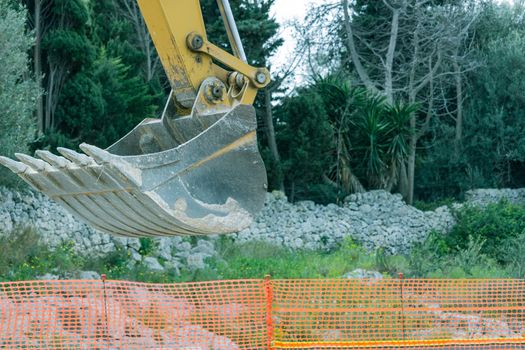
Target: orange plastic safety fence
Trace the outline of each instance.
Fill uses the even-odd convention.
[[[398,348],[477,349],[525,349],[525,283],[520,280],[384,280],[299,280],[273,281],[274,349],[337,348],[354,349],[363,348],[373,349]]]
[[[111,281],[45,281],[0,283],[0,349],[179,349],[183,350],[338,349],[525,349],[525,283],[520,280],[404,280],[400,279],[368,280],[266,280],[225,281],[161,285]]]
[[[5,283],[0,285],[0,349],[181,349],[194,350],[267,349],[266,296],[262,280],[216,282],[161,285],[108,281],[60,281]]]

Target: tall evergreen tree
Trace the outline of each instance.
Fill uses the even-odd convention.
[[[36,124],[33,118],[33,114],[40,91],[36,83],[31,77],[29,70],[29,60],[28,53],[34,42],[33,37],[26,32],[27,11],[19,6],[11,6],[8,0],[0,0],[0,128],[0,155],[12,157],[15,152],[25,152],[28,148],[28,144],[35,139]],[[0,167],[0,185],[10,184],[14,182],[14,178],[7,169]]]

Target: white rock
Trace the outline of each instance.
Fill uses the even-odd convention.
[[[352,279],[374,279],[379,280],[383,279],[383,275],[379,272],[375,271],[370,271],[362,269],[357,269],[353,271],[348,273],[346,273],[343,277],[343,278]]]
[[[130,256],[133,261],[138,262],[142,260],[142,257],[139,252],[132,248],[130,249],[129,250]]]
[[[60,276],[48,273],[42,276],[37,276],[37,279],[40,280],[47,280],[45,281],[58,280]]]
[[[79,279],[84,280],[99,280],[101,279],[101,275],[99,273],[92,271],[83,271],[79,273]]]
[[[150,270],[160,272],[164,271],[165,269],[159,262],[156,258],[152,257],[145,257],[143,261],[144,266],[145,266]]]
[[[207,266],[206,265],[204,260],[206,256],[200,253],[196,253],[198,254],[193,254],[188,256],[186,260],[187,264],[187,267],[191,270],[196,270],[203,269]]]

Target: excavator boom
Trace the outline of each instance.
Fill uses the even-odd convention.
[[[17,161],[0,156],[0,163],[9,168],[36,189],[46,194],[82,220],[104,232],[130,237],[139,236],[200,235],[236,232],[248,226],[263,206],[267,186],[266,171],[257,147],[255,110],[252,105],[258,90],[270,83],[270,73],[264,68],[254,68],[247,63],[228,0],[217,0],[231,44],[233,55],[208,42],[199,0],[137,0],[139,6],[172,87],[171,93],[161,118],[145,120],[124,137],[106,150],[87,144],[79,145],[84,154],[62,148],[57,149],[61,157],[46,151],[36,151],[36,158],[16,153]]]

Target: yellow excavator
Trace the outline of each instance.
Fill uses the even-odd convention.
[[[170,82],[172,90],[161,118],[144,120],[123,138],[105,150],[86,144],[80,144],[81,154],[69,149],[59,148],[60,157],[47,151],[36,151],[36,158],[22,154],[15,154],[19,161],[1,156],[0,163],[7,167],[36,189],[46,194],[83,221],[104,232],[130,237],[144,236],[197,235],[219,234],[235,232],[249,226],[264,204],[267,187],[266,171],[257,147],[255,110],[252,105],[258,90],[269,84],[270,76],[268,69],[252,67],[248,63],[228,0],[217,0],[230,42],[233,55],[208,41],[199,0],[137,0],[141,11]]]

